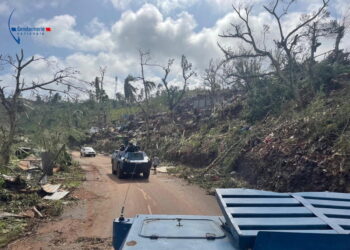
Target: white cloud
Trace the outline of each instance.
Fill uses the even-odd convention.
[[[157,7],[162,13],[167,14],[175,10],[185,10],[198,4],[206,4],[211,6],[213,12],[217,12],[226,13],[232,11],[232,4],[241,4],[247,5],[256,4],[261,2],[264,0],[132,0],[134,1],[128,0],[110,0],[110,1],[116,9],[123,10],[129,9],[132,6],[140,7],[145,3],[151,4]]]
[[[150,0],[146,1],[142,0],[136,0],[130,1],[132,0],[110,0],[114,7],[120,10],[124,10],[130,8],[131,5],[135,5],[139,7],[143,5],[144,3],[148,3],[156,6],[160,11],[164,13],[168,13],[176,9],[185,9],[191,6],[192,6],[200,0]]]
[[[195,49],[191,43],[190,38],[195,33],[194,30],[196,23],[193,16],[185,12],[179,14],[176,19],[168,18],[164,19],[164,18],[157,8],[152,5],[147,4],[136,12],[128,11],[124,13],[119,21],[112,26],[112,39],[117,44],[116,49],[121,53],[129,53],[138,49],[150,50],[157,55],[177,56]]]
[[[206,0],[206,3],[212,6],[213,10],[214,10],[217,12],[225,13],[232,12],[233,10],[232,5],[236,6],[236,7],[255,6],[259,4],[265,0]]]
[[[106,30],[107,28],[105,24],[100,21],[97,17],[94,17],[85,27],[88,33],[92,34],[92,35],[101,33],[101,32]]]
[[[57,59],[63,66],[76,67],[81,73],[81,77],[87,81],[92,81],[99,73],[99,66],[107,66],[106,78],[106,88],[111,96],[113,96],[116,75],[121,83],[128,74],[139,75],[138,49],[150,50],[152,54],[152,61],[164,65],[170,57],[175,59],[174,67],[171,72],[171,80],[175,85],[181,78],[179,66],[181,55],[185,54],[199,74],[207,65],[211,58],[217,59],[223,56],[217,45],[218,41],[226,46],[237,49],[241,43],[233,39],[221,39],[217,36],[230,29],[230,24],[240,21],[232,11],[221,18],[210,28],[199,29],[194,16],[185,11],[172,17],[166,17],[158,6],[150,4],[145,4],[136,11],[126,10],[114,24],[107,26],[97,18],[92,19],[85,27],[89,32],[77,31],[77,19],[69,15],[57,16],[49,20],[38,20],[37,25],[49,26],[53,28],[52,32],[40,39],[48,46],[71,49],[73,53],[65,58]],[[271,26],[269,36],[266,45],[271,48],[274,39],[278,36],[278,29],[270,14],[263,12],[254,13],[250,20],[260,46],[263,42],[261,34],[264,24]],[[293,12],[286,16],[282,26],[290,30],[298,23],[301,12]],[[161,76],[161,71],[151,68],[146,72],[150,77]],[[213,0],[212,4],[224,6],[230,2],[226,0]],[[184,1],[170,1],[164,1],[163,9],[167,5],[175,4],[181,5]],[[45,69],[42,65],[34,70],[35,74],[45,73]],[[115,1],[115,4],[128,6],[127,2]],[[330,43],[325,43],[324,48],[328,48]],[[344,41],[343,45],[350,46]],[[159,5],[161,1],[154,2]],[[197,85],[200,80],[196,79]],[[323,51],[321,47],[319,52]]]
[[[110,33],[106,32],[102,30],[100,33],[93,37],[86,36],[75,30],[76,22],[75,17],[68,15],[62,15],[60,16],[56,16],[49,20],[41,19],[36,22],[36,26],[52,27],[52,32],[46,32],[44,36],[37,38],[47,44],[48,44],[53,46],[86,51],[105,51],[114,46],[110,39]]]
[[[157,0],[154,4],[163,12],[168,13],[176,9],[185,9],[192,6],[199,1],[197,0]]]
[[[347,17],[349,20],[350,10],[350,2],[347,0],[336,0],[334,6],[337,13],[340,17]]]
[[[115,8],[124,10],[124,9],[128,8],[132,1],[130,0],[110,0],[113,5]]]

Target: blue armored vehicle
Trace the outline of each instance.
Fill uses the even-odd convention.
[[[113,221],[113,245],[114,249],[131,250],[149,249],[154,250],[179,249],[224,250],[350,250],[350,194],[326,192],[280,193],[247,189],[217,189],[216,194],[223,216],[158,215],[138,215],[133,218],[120,218]]]
[[[127,148],[119,151],[115,151],[112,155],[111,164],[112,162],[112,173],[116,175],[119,178],[124,178],[125,174],[129,174],[133,177],[142,173],[142,174],[145,179],[149,179],[151,167],[152,166],[152,162],[145,152],[140,151],[139,147],[132,145],[134,144],[130,144]]]

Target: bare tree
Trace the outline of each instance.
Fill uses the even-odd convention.
[[[143,87],[140,92],[137,99],[138,99],[138,103],[144,115],[145,120],[146,124],[147,141],[146,142],[147,146],[150,142],[150,126],[149,122],[150,110],[149,100],[152,89],[154,89],[156,85],[155,83],[146,79],[145,72],[145,68],[149,63],[151,59],[149,51],[145,52],[146,51],[139,50],[140,64],[141,76],[138,78],[141,80]],[[141,102],[144,102],[144,105],[141,105]]]
[[[222,67],[223,65],[223,61],[219,61],[215,62],[212,58],[209,63],[208,68],[205,69],[205,73],[203,77],[204,83],[204,85],[208,87],[209,89],[209,96],[211,100],[212,110],[214,107],[217,96],[217,92],[221,89],[222,81],[222,76],[219,75],[219,71]]]
[[[190,63],[184,55],[182,55],[181,64],[182,73],[183,81],[183,87],[180,96],[180,100],[183,98],[187,87],[189,83],[188,82],[191,77],[196,76],[195,70],[194,72],[192,68],[192,63]]]
[[[0,128],[4,135],[0,145],[0,165],[7,165],[10,158],[11,148],[14,142],[17,130],[18,115],[23,97],[25,93],[33,91],[35,92],[40,90],[42,91],[61,92],[66,93],[73,88],[79,88],[68,80],[72,79],[77,72],[71,68],[67,68],[59,70],[53,74],[53,76],[48,81],[33,81],[29,83],[23,78],[23,70],[32,64],[40,60],[45,60],[42,58],[37,58],[33,56],[25,60],[23,50],[14,58],[10,56],[5,57],[1,56],[0,61],[3,66],[9,66],[14,72],[13,78],[15,82],[11,83],[3,83],[0,87],[0,100],[5,112],[6,117],[7,115],[7,127],[3,123]],[[63,91],[58,88],[58,86],[67,86],[67,91]]]
[[[306,61],[307,69],[308,79],[311,85],[311,89],[312,89],[314,93],[318,90],[316,84],[314,69],[315,63],[316,53],[318,49],[322,44],[322,40],[334,36],[338,31],[338,24],[336,20],[329,20],[329,12],[324,11],[323,15],[321,15],[316,19],[308,24],[304,28],[304,33],[300,33],[302,37],[306,37],[307,41],[309,44],[308,51],[309,49],[309,55]],[[305,15],[304,19],[307,19],[309,15]]]
[[[93,100],[94,98],[97,103],[101,103],[108,98],[104,89],[104,80],[107,67],[104,67],[100,66],[99,71],[100,75],[95,77],[94,81],[93,81],[89,83],[94,89],[92,93],[94,95]]]
[[[263,7],[274,19],[278,27],[279,39],[274,41],[275,43],[275,48],[269,50],[264,43],[259,43],[259,39],[254,34],[251,27],[250,18],[252,7],[241,8],[233,6],[234,11],[242,22],[238,24],[231,24],[233,31],[222,34],[219,37],[238,39],[250,48],[248,50],[234,51],[229,48],[225,48],[219,44],[219,46],[224,53],[227,60],[235,60],[241,58],[265,58],[269,60],[274,69],[275,73],[290,89],[293,94],[295,94],[295,85],[296,81],[295,77],[296,67],[297,66],[296,59],[297,52],[296,48],[300,41],[300,34],[303,28],[324,13],[330,0],[322,0],[322,6],[314,13],[303,20],[289,31],[284,30],[282,24],[283,19],[288,13],[290,7],[296,0],[283,1],[281,0],[274,0],[271,5]],[[270,26],[264,26],[264,39],[269,31]],[[281,61],[281,53],[283,57]]]
[[[261,58],[239,58],[239,59],[232,61],[227,62],[223,64],[223,76],[226,82],[233,87],[236,92],[241,92],[245,93],[251,91],[253,88],[255,83],[262,77],[266,77],[274,74],[274,72],[263,72],[262,67],[262,62]]]
[[[340,46],[340,43],[344,36],[345,32],[345,26],[343,25],[339,25],[337,29],[336,35],[337,34],[335,42],[334,56],[336,62],[337,61],[339,60],[340,48],[339,50]]]
[[[334,26],[335,31],[334,32],[336,35],[335,43],[334,47],[333,56],[332,54],[333,61],[334,63],[338,63],[341,59],[342,50],[340,48],[340,44],[350,26],[349,24],[350,10],[350,9],[348,9],[346,15],[345,13],[341,21],[336,21],[334,24],[335,28]]]
[[[169,59],[168,63],[166,67],[161,66],[164,72],[164,75],[162,79],[162,84],[165,88],[165,90],[167,97],[167,101],[168,107],[171,113],[173,114],[174,109],[177,107],[183,98],[185,94],[187,88],[189,84],[189,80],[191,77],[196,75],[196,74],[192,69],[192,64],[188,62],[187,58],[183,55],[182,56],[181,62],[182,76],[183,80],[182,87],[178,86],[170,86],[168,79],[174,59]]]
[[[107,117],[109,105],[108,100],[109,99],[104,89],[104,80],[107,67],[101,67],[101,65],[99,70],[100,76],[95,78],[95,79],[91,84],[95,89],[95,99],[97,103],[98,109],[98,113],[97,117],[98,123],[100,128],[105,127],[106,127],[107,123]]]
[[[136,77],[129,75],[124,81],[124,92],[125,98],[128,103],[136,103],[141,110],[145,120],[146,127],[147,139],[146,143],[149,144],[150,140],[150,126],[149,122],[150,110],[150,103],[149,103],[151,92],[156,86],[154,82],[147,79],[145,72],[147,66],[152,66],[150,63],[151,58],[150,56],[150,52],[139,49],[140,69],[140,76]],[[132,85],[132,82],[137,82],[137,81],[141,82],[142,88],[139,89]]]

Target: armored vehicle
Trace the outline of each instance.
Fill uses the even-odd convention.
[[[326,192],[279,193],[246,189],[216,189],[216,197],[222,212],[222,216],[161,215],[138,215],[133,218],[127,218],[121,217],[113,221],[113,249],[134,250],[148,249],[157,250],[174,249],[229,250],[350,250],[350,194]]]

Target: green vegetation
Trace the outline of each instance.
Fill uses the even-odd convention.
[[[51,178],[50,176],[50,181],[55,184],[61,184],[64,188],[69,190],[73,190],[79,186],[85,179],[85,175],[84,171],[80,168],[79,162],[73,161],[72,165],[66,167],[60,171],[56,173]]]
[[[7,218],[9,219],[0,220],[0,248],[6,247],[8,243],[16,239],[20,236],[21,236],[28,226],[28,225],[27,221],[23,219],[13,218]]]

